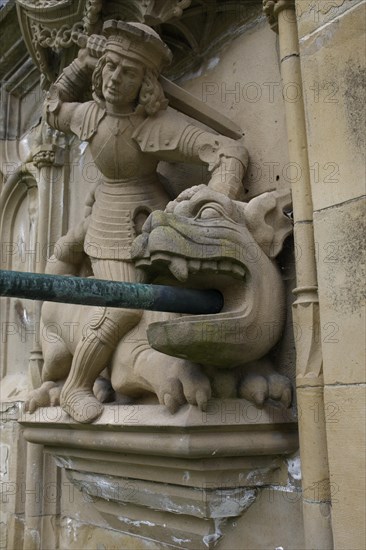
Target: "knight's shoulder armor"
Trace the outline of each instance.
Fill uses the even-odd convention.
[[[99,105],[94,101],[91,101],[79,104],[76,108],[71,120],[70,128],[72,132],[78,136],[81,141],[89,141],[95,134],[100,122],[106,113],[105,109]]]
[[[165,111],[160,111],[155,115],[147,118],[135,131],[132,137],[137,143],[143,152],[152,153],[160,151],[172,151],[178,148],[179,141],[184,131],[190,123],[184,116],[173,109],[168,107]]]

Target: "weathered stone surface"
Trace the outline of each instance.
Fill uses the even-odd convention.
[[[297,444],[297,435],[296,424],[291,410],[269,404],[260,409],[244,399],[211,400],[206,411],[200,411],[197,407],[190,405],[183,405],[175,415],[171,415],[162,405],[127,405],[107,404],[101,416],[89,427],[72,420],[60,407],[48,408],[40,408],[32,414],[26,413],[18,420],[28,428],[25,432],[26,438],[34,443],[48,444],[52,447],[65,445],[73,447],[80,446],[87,449],[100,450],[104,449],[112,452],[141,453],[148,447],[150,454],[157,456],[202,458],[206,457],[286,454],[295,451]],[[250,433],[250,437],[237,438],[238,431]],[[221,439],[217,441],[216,431],[219,430]],[[267,426],[269,430],[263,430],[263,426]],[[91,432],[99,435],[91,437]],[[78,438],[74,440],[77,432]]]
[[[365,94],[364,89],[364,35],[365,31],[364,20],[364,4],[357,4],[354,8],[308,37],[303,38],[300,42],[300,53],[305,101],[305,109],[307,120],[307,133],[314,211],[348,200],[362,196],[365,192],[364,152],[365,148],[365,135],[363,130]]]
[[[358,383],[365,382],[365,349],[364,345],[365,331],[365,252],[364,245],[366,204],[363,198],[315,214],[315,236],[318,256],[317,267],[319,283],[320,311],[320,332],[324,361],[324,379],[326,384],[339,383]]]
[[[319,542],[321,541],[322,546],[328,550],[333,550],[331,514],[332,508],[329,502],[322,502],[303,500],[302,506],[303,516],[306,516],[306,523],[304,517],[304,528],[306,540],[305,548],[317,548],[320,546]],[[317,491],[317,487],[316,483],[313,487],[313,493]],[[328,486],[328,481],[326,483]]]
[[[305,549],[302,526],[301,491],[290,485],[286,488],[277,486],[269,487],[259,491],[255,502],[241,517],[229,519],[227,523],[221,526],[222,537],[215,548],[219,550],[271,550],[278,548],[297,550]],[[283,527],[287,524],[298,525],[297,529],[290,533]],[[270,518],[270,521],[263,521],[263,517]]]
[[[202,542],[202,548],[213,547],[223,550],[271,550],[277,547],[290,548],[294,550],[303,550],[304,546],[302,531],[299,527],[290,534],[283,528],[284,524],[301,526],[301,498],[294,488],[289,488],[285,491],[280,487],[271,487],[260,492],[255,503],[239,518],[234,518],[224,523],[217,522],[216,527],[211,533],[206,535],[205,542]],[[178,528],[170,536],[169,544],[130,535],[100,526],[90,525],[85,524],[83,519],[76,519],[71,516],[62,518],[61,526],[62,550],[71,548],[78,549],[82,546],[87,550],[92,549],[109,550],[122,548],[128,550],[152,550],[172,548],[188,548],[195,531],[195,523],[191,519],[187,524],[187,535],[179,535]],[[263,517],[270,517],[274,520],[263,524]],[[134,522],[138,528],[138,520],[130,519],[130,527]],[[152,518],[146,517],[145,522],[153,524]],[[90,505],[84,503],[83,508],[87,510]],[[139,528],[143,528],[142,520]],[[184,522],[183,516],[180,522]],[[198,549],[197,544],[193,548]]]
[[[3,542],[3,546],[0,548],[5,548],[8,550],[18,550],[23,547],[24,539],[25,519],[23,514],[16,515],[12,514],[8,514],[6,524],[1,525],[1,528],[5,530],[1,532],[1,541]]]
[[[61,483],[63,510],[82,523],[92,520],[80,513],[76,501],[81,498],[98,510],[102,519],[93,516],[92,522],[121,532],[172,545],[180,539],[184,548],[204,550],[209,541],[214,542],[221,537],[221,526],[226,519],[243,515],[255,501],[258,487],[267,486],[288,487],[288,469],[294,472],[295,479],[299,474],[299,468],[290,465],[292,458],[280,460],[278,455],[292,453],[298,446],[296,426],[289,410],[267,405],[260,411],[246,400],[212,400],[204,413],[194,406],[183,406],[173,417],[160,405],[107,405],[99,419],[91,425],[78,424],[59,408],[40,408],[33,414],[26,414],[20,419],[25,428],[25,436],[31,441],[45,444],[47,453],[54,455],[57,465],[66,472]]]
[[[0,500],[1,504],[0,521],[0,547],[12,550],[16,550],[21,547],[23,543],[24,521],[26,489],[25,482],[25,465],[24,460],[26,452],[26,443],[22,436],[22,432],[17,422],[19,414],[19,402],[2,402],[0,416]]]
[[[219,52],[200,67],[197,73],[184,77],[180,83],[184,88],[233,120],[243,128],[246,145],[250,154],[249,166],[244,181],[244,186],[248,197],[279,188],[289,188],[294,177],[291,171],[287,149],[284,145],[287,139],[285,121],[283,90],[277,54],[276,36],[262,19],[252,30],[242,34],[227,48]]]
[[[60,550],[80,550],[81,547],[87,550],[119,550],[123,548],[125,550],[163,550],[172,547],[155,541],[129,535],[118,531],[114,529],[107,529],[79,521],[65,516],[61,521],[60,534]]]
[[[328,445],[332,500],[332,519],[335,549],[351,548],[357,550],[365,549],[366,541],[365,479],[366,465],[365,458],[366,438],[366,420],[365,416],[366,404],[365,400],[366,392],[365,384],[357,384],[346,386],[341,385],[331,386],[325,386],[325,401]]]
[[[298,24],[299,36],[301,38],[315,31],[324,25],[331,22],[358,4],[362,2],[362,0],[334,0],[330,1],[326,0],[296,0],[296,15]]]
[[[97,476],[88,493],[88,483],[81,492],[68,478],[63,477],[63,508],[67,523],[64,517],[61,524],[63,538],[67,531],[77,539],[79,530],[85,533],[89,522],[91,534],[96,527],[98,532],[102,533],[104,529],[114,529],[114,544],[121,544],[123,548],[135,548],[134,544],[146,544],[159,541],[159,548],[165,548],[165,543],[174,547],[202,549],[221,543],[223,548],[244,549],[260,548],[273,549],[277,544],[278,536],[277,527],[282,530],[282,541],[290,540],[289,535],[283,533],[281,515],[286,514],[289,523],[297,526],[301,523],[299,483],[299,460],[291,458],[284,462],[284,474],[288,467],[294,478],[289,473],[277,483],[273,477],[271,482],[265,467],[253,471],[251,480],[254,484],[262,482],[271,489],[265,489],[257,495],[258,502],[247,495],[247,509],[242,513],[240,518],[234,517],[224,521],[219,517],[213,520],[203,519],[195,516],[194,506],[183,508],[178,511],[175,507],[175,498],[157,485],[156,490],[165,506],[159,510],[125,502],[122,507],[114,500],[118,495],[116,490],[110,494],[110,500],[105,499],[108,489],[108,476],[105,485],[99,485],[100,480]],[[228,479],[227,484],[218,489],[215,500],[220,509],[224,510],[234,505],[243,507],[242,497],[244,493],[235,482]],[[130,500],[139,495],[133,479],[127,479],[120,487],[120,496],[129,494]],[[265,537],[259,526],[262,515],[273,515],[273,505],[277,519],[265,531]],[[301,539],[301,529],[297,528],[291,535],[293,548],[302,548],[300,544],[296,547],[296,541]],[[197,491],[203,488],[198,478],[190,480],[186,472],[184,485],[194,483]],[[197,505],[211,502],[208,493],[196,501]],[[246,521],[245,516],[254,505],[257,511]],[[163,467],[162,462],[159,468],[152,466],[150,471],[159,476],[159,469]],[[75,467],[83,469],[83,463],[76,457]],[[137,457],[137,462],[149,460],[147,456]],[[212,492],[213,482],[207,484],[207,490]],[[256,525],[258,520],[258,529],[252,529],[250,524]],[[161,479],[168,470],[161,470]],[[110,462],[105,454],[105,465]],[[146,485],[147,493],[152,486]],[[105,534],[107,541],[109,536],[107,530]],[[245,542],[243,547],[243,532],[245,536]],[[86,549],[92,543],[86,542]],[[232,493],[236,487],[236,495]],[[260,539],[264,543],[260,547]],[[167,491],[173,487],[167,486]],[[171,509],[176,510],[172,515]]]

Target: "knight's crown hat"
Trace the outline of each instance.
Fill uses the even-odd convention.
[[[127,23],[122,21],[112,20],[104,22],[103,29],[103,33],[107,39],[106,46],[106,50],[113,51],[128,57],[160,72],[162,68],[170,63],[172,58],[172,53],[168,47],[154,30],[148,26],[140,23]]]

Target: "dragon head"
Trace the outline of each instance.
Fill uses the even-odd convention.
[[[188,358],[195,362],[229,368],[257,359],[269,351],[280,337],[284,319],[284,293],[281,277],[274,260],[292,229],[291,222],[283,213],[283,209],[291,204],[289,192],[267,192],[246,203],[235,201],[203,185],[185,191],[163,211],[156,211],[151,214],[133,244],[132,253],[136,266],[146,271],[151,281],[182,285],[193,288],[217,288],[224,295],[224,309],[217,315],[182,316],[168,322],[156,322],[149,325],[148,336],[151,346],[164,353],[174,356]],[[272,324],[271,338],[265,337],[262,327]]]

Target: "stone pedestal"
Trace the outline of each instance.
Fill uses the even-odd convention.
[[[186,404],[174,417],[160,405],[106,405],[103,414],[93,425],[77,424],[59,408],[41,408],[33,414],[25,414],[20,418],[26,440],[43,445],[46,453],[53,455],[58,466],[64,469],[70,483],[82,492],[85,499],[92,502],[111,529],[169,545],[195,549],[211,547],[220,539],[222,526],[227,519],[240,516],[255,502],[258,487],[287,484],[287,470],[283,468],[281,456],[294,452],[298,446],[297,425],[288,410],[270,405],[261,410],[244,400],[233,399],[220,401],[211,400],[206,413]]]

